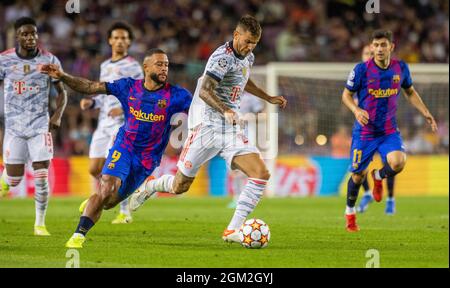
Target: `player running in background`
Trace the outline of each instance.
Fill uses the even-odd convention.
[[[433,117],[414,88],[408,66],[405,62],[390,58],[394,48],[392,31],[376,30],[372,36],[372,49],[375,57],[366,62],[359,63],[350,74],[342,96],[342,100],[355,116],[356,120],[353,129],[353,138],[351,150],[352,165],[350,169],[352,174],[348,182],[346,215],[347,231],[354,232],[359,230],[356,220],[356,212],[355,205],[360,187],[367,174],[367,168],[375,152],[379,152],[385,165],[381,170],[374,169],[371,173],[374,181],[373,196],[375,201],[381,202],[383,192],[382,179],[394,176],[402,171],[406,162],[406,156],[401,136],[397,126],[396,115],[398,99],[403,88],[407,99],[425,118],[433,131],[437,131],[437,126]],[[356,105],[353,96],[356,92],[358,96],[358,105]]]
[[[264,110],[264,104],[259,98],[252,95],[244,91],[244,92],[241,98],[240,108],[240,112],[242,119],[245,123],[244,134],[248,139],[252,145],[256,146],[257,129],[256,124],[257,114]],[[231,170],[229,175],[233,200],[228,204],[228,208],[234,209],[236,208],[238,199],[241,192],[245,186],[247,179],[246,175],[239,170]]]
[[[163,153],[168,143],[171,129],[170,120],[173,115],[180,112],[186,112],[189,108],[192,98],[191,94],[186,90],[168,83],[168,69],[169,63],[167,55],[161,49],[151,49],[146,55],[143,63],[145,79],[137,80],[130,78],[124,78],[110,82],[97,82],[72,76],[59,70],[56,65],[46,65],[41,69],[55,79],[59,79],[73,89],[81,93],[114,95],[120,102],[124,111],[125,123],[118,132],[113,146],[110,151],[102,171],[100,190],[91,196],[88,201],[75,232],[66,244],[67,248],[81,248],[88,232],[100,218],[103,210],[111,209],[125,199],[137,189],[159,164]]]
[[[190,132],[179,161],[176,176],[165,175],[155,180],[147,180],[130,199],[130,206],[132,210],[136,210],[155,192],[165,192],[177,194],[181,194],[188,191],[200,167],[218,154],[226,160],[228,167],[240,170],[246,174],[248,178],[247,184],[240,195],[234,215],[224,232],[222,237],[225,241],[239,242],[238,231],[247,217],[255,208],[262,196],[270,176],[269,172],[256,147],[250,144],[243,134],[238,114],[241,92],[246,91],[270,103],[278,105],[283,108],[287,105],[283,96],[272,97],[256,86],[249,78],[254,59],[253,50],[261,38],[261,28],[257,20],[251,16],[244,16],[240,20],[234,32],[232,41],[226,43],[215,50],[208,60],[204,74],[199,78],[193,101],[189,111],[189,119],[188,124]]]
[[[388,190],[388,197],[386,203],[385,213],[388,215],[393,215],[395,212],[394,186],[395,180],[395,176],[387,177],[386,181]],[[373,200],[372,192],[369,185],[367,176],[364,180],[362,186],[364,190],[364,194],[357,208],[357,212],[363,213],[367,210],[369,205]],[[363,47],[361,58],[362,58],[362,62],[366,62],[373,58],[373,53],[370,44]],[[355,94],[354,97],[356,101],[356,104],[358,104],[357,99],[357,94]]]
[[[80,105],[82,110],[93,109],[100,109],[99,116],[98,125],[93,135],[89,153],[90,163],[89,172],[98,182],[101,176],[101,172],[107,157],[109,149],[113,143],[113,139],[115,135],[124,122],[124,119],[122,107],[118,99],[112,95],[101,94],[91,98],[85,98],[81,100]],[[111,47],[112,53],[112,57],[101,64],[100,77],[100,82],[108,82],[124,78],[130,77],[134,79],[140,79],[144,78],[140,63],[127,54],[133,38],[133,33],[131,28],[127,24],[120,22],[116,22],[108,31],[108,42]],[[128,201],[124,200],[120,205],[120,212],[112,222],[114,224],[123,224],[132,222],[131,214],[128,208]],[[80,205],[81,214],[85,205]],[[99,185],[95,185],[97,190]],[[86,200],[83,204],[88,203]]]
[[[0,54],[0,80],[4,81],[5,134],[3,145],[3,154],[5,166],[1,180],[1,194],[6,195],[11,187],[16,186],[23,180],[25,165],[30,159],[34,172],[36,217],[34,227],[34,235],[41,236],[49,236],[45,223],[45,219],[49,198],[48,172],[50,161],[53,157],[53,143],[51,130],[55,129],[60,127],[62,117],[67,101],[67,95],[62,83],[40,73],[40,67],[44,64],[51,63],[60,70],[62,66],[56,57],[38,46],[38,34],[36,22],[31,18],[26,17],[16,20],[15,25],[17,48],[7,50]],[[49,98],[52,81],[58,95],[56,100],[57,106],[51,118],[49,118]]]

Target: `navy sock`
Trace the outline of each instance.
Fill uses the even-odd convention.
[[[389,165],[390,164],[385,164],[383,168],[380,171],[379,169],[379,174],[382,179],[395,176],[398,173],[392,169]]]
[[[85,216],[81,216],[80,219],[80,221],[76,230],[75,233],[79,233],[85,235],[88,233],[88,232],[95,224],[90,218]]]
[[[349,207],[353,207],[355,206],[358,195],[359,190],[361,186],[361,184],[355,184],[352,178],[351,176],[348,182],[347,199],[347,206]]]
[[[388,197],[393,198],[394,196],[394,192],[395,178],[396,177],[392,176],[387,178]]]
[[[370,189],[368,181],[368,178],[366,177],[362,185],[363,185],[364,191],[368,191]]]

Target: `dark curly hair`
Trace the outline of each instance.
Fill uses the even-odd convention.
[[[116,22],[109,28],[107,33],[108,37],[108,39],[111,38],[112,33],[114,30],[121,29],[126,30],[128,33],[130,40],[132,40],[134,39],[134,35],[132,29],[127,23],[121,22]]]
[[[27,17],[23,17],[18,19],[17,19],[14,24],[14,27],[16,31],[21,27],[25,25],[31,25],[36,27],[37,26],[36,22],[33,18]]]

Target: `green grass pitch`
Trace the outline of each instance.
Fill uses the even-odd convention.
[[[364,268],[369,260],[365,255],[369,249],[379,250],[380,267],[449,267],[449,197],[397,198],[397,213],[394,217],[384,215],[384,203],[374,203],[364,215],[359,215],[358,220],[361,229],[360,233],[347,233],[344,228],[344,198],[304,198],[264,199],[251,216],[265,220],[271,228],[271,241],[267,248],[258,250],[246,249],[237,244],[226,244],[220,238],[234,211],[226,208],[229,198],[153,198],[134,215],[134,223],[127,225],[114,225],[110,224],[118,209],[104,212],[102,219],[90,232],[84,246],[80,251],[80,267],[357,267]],[[82,198],[52,198],[50,204],[47,217],[47,226],[52,236],[47,238],[36,237],[32,235],[34,220],[34,203],[33,199],[19,200],[0,199],[0,267],[65,267],[67,262],[65,243],[76,227],[79,217],[77,210]]]

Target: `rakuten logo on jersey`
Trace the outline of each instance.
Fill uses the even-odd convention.
[[[132,107],[130,107],[129,111],[136,119],[140,121],[151,122],[160,122],[165,120],[165,115],[159,115],[151,113],[146,113],[141,110],[136,110]]]

